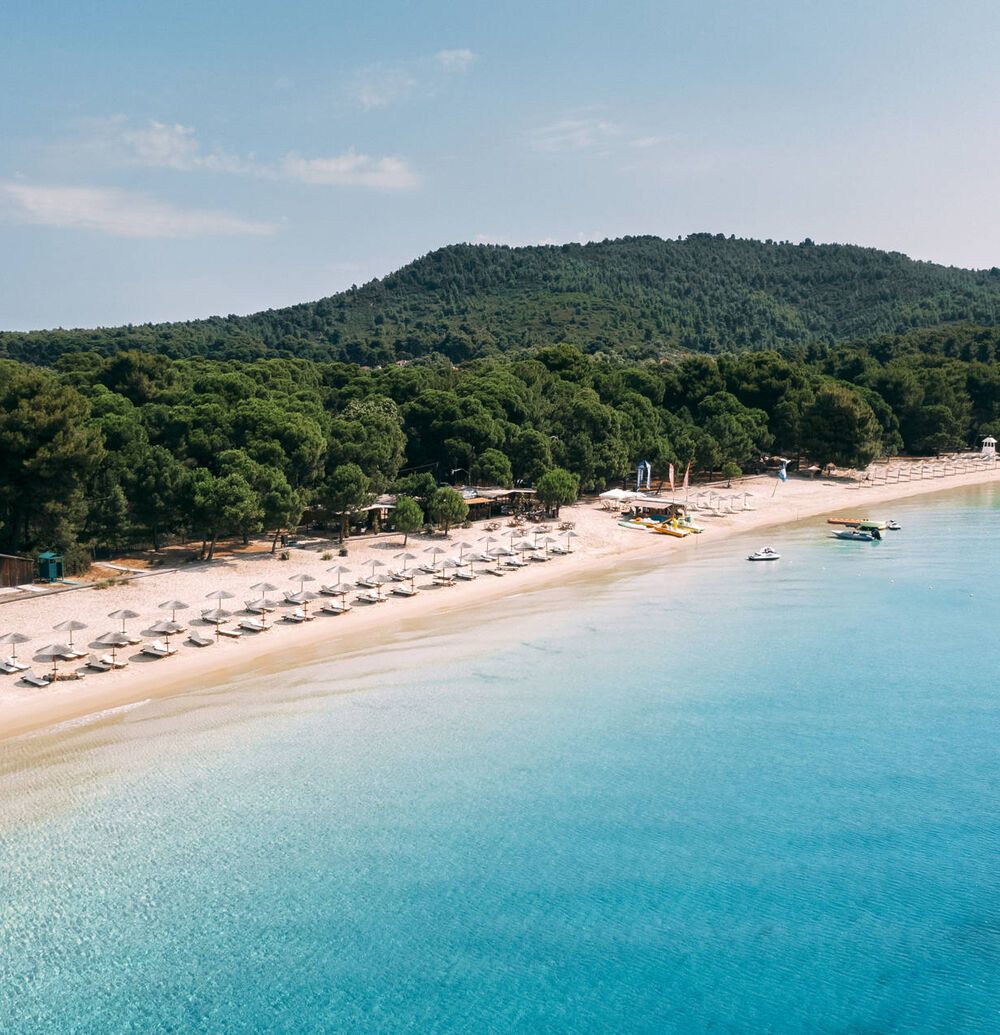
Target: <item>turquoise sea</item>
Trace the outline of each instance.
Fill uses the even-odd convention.
[[[316,1032],[995,1032],[1000,1029],[1000,491],[982,488],[878,508],[905,526],[878,545],[834,542],[821,521],[713,544],[709,533],[685,545],[689,561],[643,566],[512,599],[500,608],[400,628],[392,641],[278,676],[251,674],[236,684],[143,705],[0,746],[0,1033]],[[767,541],[784,553],[780,564],[748,565],[745,553]]]

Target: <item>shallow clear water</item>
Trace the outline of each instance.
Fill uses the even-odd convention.
[[[1000,1027],[1000,799],[998,790],[1000,557],[1000,493],[986,489],[892,506],[905,529],[876,545],[833,542],[821,522],[712,546],[710,535],[688,544],[696,560],[521,598],[493,623],[455,617],[371,655],[340,658],[290,674],[143,705],[97,721],[0,745],[0,1032],[559,1031],[994,1032]],[[746,564],[747,550],[769,540],[785,554],[778,565]]]

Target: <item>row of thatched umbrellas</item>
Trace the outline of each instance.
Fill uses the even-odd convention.
[[[502,540],[489,536],[482,540],[488,549],[481,553],[474,553],[472,544],[460,541],[458,560],[450,558],[441,563],[440,567],[460,568],[468,566],[471,571],[474,563],[500,563],[504,556],[513,556],[515,552],[534,552],[543,548],[547,556],[549,547],[557,541],[546,536],[539,547],[538,535],[546,529],[534,529],[535,544],[524,542],[515,545],[515,540],[521,533],[515,530],[510,533],[510,546],[490,549]],[[74,660],[84,656],[74,646],[74,633],[86,629],[88,625],[74,618],[54,625],[53,630],[68,633],[67,642],[52,643],[36,652],[36,656],[52,662],[54,679],[58,674],[59,660]],[[127,634],[126,623],[142,616],[131,609],[119,609],[109,613],[108,617],[121,623],[121,630],[104,633],[96,639],[97,644],[111,648],[112,663],[116,662],[118,649],[140,642]],[[184,632],[186,628],[177,622],[177,613],[191,608],[183,600],[171,599],[161,603],[158,609],[170,612],[170,619],[151,627],[150,632],[165,637],[168,647],[170,636]],[[233,617],[233,613],[221,607],[222,601],[235,598],[234,594],[219,588],[206,595],[206,599],[216,601],[216,607],[202,612],[200,617],[218,627]],[[280,603],[266,596],[280,588],[266,581],[249,586],[251,591],[259,594],[258,598],[247,602],[247,607],[264,611],[274,609]],[[322,595],[305,589],[305,584],[318,581],[309,573],[300,573],[289,577],[289,581],[299,583],[299,591],[289,602],[300,605],[306,612],[310,603]],[[0,636],[0,644],[11,645],[11,660],[19,669],[16,653],[17,645],[29,642],[31,638],[19,632],[9,632]],[[370,560],[371,574],[364,579],[381,590],[381,586],[394,580],[388,576],[376,574],[376,569],[387,566],[382,560]],[[355,587],[342,581],[342,576],[350,573],[351,569],[339,564],[326,570],[337,575],[337,582],[332,586],[345,596]],[[439,547],[433,546],[423,551],[432,556],[431,569],[439,568],[438,558],[447,552]],[[404,562],[401,572],[405,576],[409,562],[420,559],[415,555],[404,551],[393,558]],[[570,540],[577,537],[575,531],[561,533],[567,538],[567,549],[571,549]],[[415,578],[417,569],[413,569],[410,579]]]

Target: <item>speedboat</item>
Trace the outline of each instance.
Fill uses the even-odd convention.
[[[875,541],[876,536],[870,532],[855,528],[850,528],[832,532],[833,537],[842,540],[869,542]]]
[[[898,522],[894,519],[890,519],[886,525],[886,529],[895,531],[902,529]]]
[[[746,558],[750,561],[775,561],[780,559],[780,554],[768,546],[759,549]]]

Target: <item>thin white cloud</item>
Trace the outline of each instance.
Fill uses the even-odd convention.
[[[435,54],[435,59],[440,66],[449,71],[466,72],[478,59],[479,55],[468,48],[459,48],[455,49],[442,49]]]
[[[272,224],[248,220],[225,212],[201,209],[184,209],[140,193],[110,188],[44,185],[4,182],[0,184],[0,219],[7,222],[23,223],[97,232],[113,236],[133,238],[190,238],[210,236],[265,235],[273,233],[277,228]]]
[[[548,153],[591,150],[607,147],[620,136],[621,129],[615,122],[596,117],[562,119],[537,128],[531,131],[529,138],[535,150]]]
[[[419,178],[406,161],[397,157],[376,158],[351,151],[339,156],[326,158],[303,158],[293,153],[286,155],[280,165],[280,175],[284,178],[303,183],[330,186],[365,187],[386,190],[401,190],[410,189],[418,185]]]
[[[372,65],[355,72],[352,93],[355,100],[364,111],[386,107],[410,95],[418,87],[418,81],[413,74],[401,67],[395,66]]]
[[[138,164],[153,167],[170,168],[182,171],[202,170],[240,173],[253,171],[253,164],[248,160],[217,150],[205,152],[197,139],[193,128],[177,123],[171,125],[152,120],[147,126],[136,129],[124,128],[121,134],[122,141],[130,150]]]
[[[281,180],[325,186],[368,188],[382,190],[408,190],[418,185],[419,177],[408,162],[399,156],[372,156],[350,149],[340,155],[305,157],[291,151],[274,163],[259,162],[252,156],[242,157],[218,149],[207,151],[202,147],[192,127],[155,121],[136,129],[120,118],[102,122],[100,133],[107,144],[106,153],[125,164],[187,172],[200,171],[250,176],[262,179]]]

